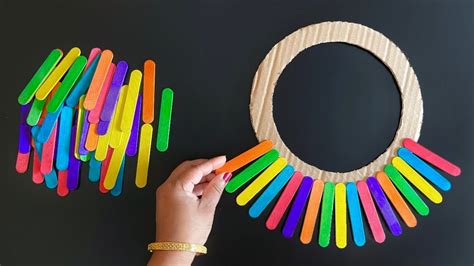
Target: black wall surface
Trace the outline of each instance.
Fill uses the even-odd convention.
[[[267,231],[264,218],[253,220],[247,214],[248,208],[237,207],[233,195],[225,194],[218,208],[214,227],[208,242],[209,254],[196,259],[195,265],[470,265],[474,264],[473,163],[473,48],[474,44],[473,27],[474,2],[469,0],[435,1],[240,1],[234,0],[176,1],[64,1],[40,1],[0,0],[1,96],[0,103],[1,139],[0,218],[0,265],[144,265],[149,256],[145,245],[154,239],[154,191],[176,165],[185,159],[223,154],[233,156],[257,143],[250,121],[248,107],[250,90],[254,74],[261,61],[274,44],[300,27],[328,20],[344,20],[363,24],[383,33],[400,47],[408,57],[421,84],[425,112],[420,142],[460,165],[464,171],[460,177],[450,178],[454,186],[440,205],[429,204],[431,213],[426,217],[419,217],[416,229],[405,228],[401,237],[392,237],[388,231],[385,243],[377,245],[369,235],[366,247],[356,248],[351,239],[346,249],[338,250],[332,242],[330,248],[320,248],[315,241],[306,246],[299,243],[298,238],[284,239],[279,231]],[[134,187],[135,159],[127,160],[124,194],[118,198],[100,194],[97,187],[86,179],[87,167],[83,167],[80,189],[63,199],[45,187],[33,184],[30,175],[18,175],[14,169],[17,146],[19,107],[15,98],[52,48],[68,49],[76,45],[86,53],[95,46],[114,50],[116,58],[127,60],[132,68],[141,68],[144,59],[153,58],[157,61],[158,89],[169,86],[176,90],[170,149],[166,154],[153,151],[148,187],[141,190]],[[299,55],[284,71],[277,86],[274,99],[275,119],[282,137],[290,148],[305,160],[326,170],[347,171],[365,165],[386,149],[397,130],[400,108],[400,97],[392,77],[383,64],[363,50],[342,44],[328,44],[312,48]]]

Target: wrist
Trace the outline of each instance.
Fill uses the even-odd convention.
[[[192,252],[184,251],[177,251],[159,250],[155,250],[157,251],[153,251],[153,254],[148,264],[148,266],[152,266],[173,265],[191,265],[192,261],[193,261],[196,254]]]

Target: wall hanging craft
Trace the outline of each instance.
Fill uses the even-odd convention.
[[[386,237],[379,215],[381,215],[392,235],[399,236],[402,232],[402,226],[395,211],[408,227],[416,227],[417,219],[408,204],[420,215],[425,216],[429,214],[429,207],[412,187],[416,188],[433,203],[438,204],[442,202],[442,196],[435,187],[447,192],[451,187],[451,183],[433,167],[436,167],[453,176],[458,176],[461,172],[460,168],[416,142],[420,134],[423,112],[422,98],[417,78],[406,57],[398,47],[381,33],[360,24],[344,22],[324,22],[299,29],[276,44],[261,63],[254,78],[250,101],[250,113],[253,127],[260,144],[227,162],[217,173],[234,172],[247,164],[252,163],[233,177],[226,186],[226,192],[233,193],[254,179],[247,187],[240,192],[236,199],[238,205],[244,206],[256,198],[249,210],[249,217],[256,218],[275,200],[276,202],[266,222],[266,227],[270,230],[276,229],[288,208],[289,212],[283,225],[282,235],[286,238],[291,238],[295,233],[298,223],[303,222],[299,240],[306,245],[312,241],[315,230],[317,217],[320,215],[318,243],[322,247],[326,247],[330,244],[333,213],[335,221],[335,240],[337,248],[345,248],[347,244],[347,225],[349,220],[354,242],[358,247],[366,244],[366,235],[363,220],[367,221],[374,240],[378,243],[384,242]],[[274,121],[272,99],[275,86],[280,75],[286,66],[303,50],[315,45],[329,42],[341,42],[357,46],[368,51],[378,58],[389,68],[395,79],[401,94],[402,106],[400,122],[394,140],[384,153],[366,166],[356,170],[344,173],[325,171],[306,163],[291,152],[280,137]]]
[[[88,179],[92,182],[98,182],[100,192],[117,196],[121,194],[126,157],[135,157],[138,153],[135,181],[137,188],[143,188],[147,184],[149,161],[152,141],[155,104],[155,62],[151,60],[144,61],[143,75],[141,70],[131,70],[127,86],[125,83],[129,67],[126,61],[113,62],[114,55],[111,50],[92,49],[88,58],[82,55],[80,48],[74,47],[63,58],[63,51],[54,48],[18,97],[21,109],[19,140],[16,169],[19,174],[27,171],[30,159],[30,153],[33,154],[32,173],[33,182],[37,184],[45,183],[48,188],[57,190],[58,196],[65,196],[70,192],[79,188],[81,163],[89,163]],[[174,90],[165,87],[162,91],[156,146],[160,152],[165,152],[168,148]],[[140,92],[143,77],[143,93]]]

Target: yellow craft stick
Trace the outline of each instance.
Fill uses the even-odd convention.
[[[345,248],[347,245],[347,224],[346,209],[347,211],[346,202],[346,186],[342,183],[338,183],[335,187],[335,222],[336,242],[336,246],[341,249]]]
[[[123,137],[123,133],[121,129],[120,128],[120,122],[122,119],[124,104],[127,93],[128,95],[128,90],[129,86],[125,84],[122,88],[118,101],[116,106],[114,119],[109,126],[109,130],[112,130],[110,138],[110,144],[109,142],[110,147],[115,148],[119,146],[121,142]]]
[[[425,195],[429,199],[434,203],[438,204],[442,202],[442,195],[432,186],[421,176],[410,166],[402,159],[398,156],[394,158],[393,157],[392,162],[393,166],[407,179]]]
[[[81,54],[81,50],[75,46],[69,51],[63,59],[56,67],[40,87],[36,93],[36,98],[39,100],[44,100],[53,89],[54,87],[60,80],[65,74],[74,62]]]
[[[111,134],[112,129],[111,129],[115,119],[115,113],[116,109],[114,111],[111,118],[111,123],[105,135],[100,135],[95,153],[95,158],[97,161],[101,161],[105,160],[106,157],[108,152],[108,148],[110,140]]]
[[[274,179],[277,174],[281,172],[283,168],[287,165],[286,158],[280,157],[274,162],[263,172],[244,190],[237,196],[236,201],[239,206],[244,206],[261,190],[272,180]]]
[[[76,159],[81,160],[81,157],[78,152],[79,145],[82,132],[82,123],[79,122],[82,121],[85,114],[84,110],[82,107],[82,105],[84,101],[85,96],[84,95],[80,97],[79,102],[78,114],[77,118],[76,135],[74,151],[74,157],[75,155]]]
[[[152,139],[153,131],[153,127],[149,124],[144,124],[141,128],[138,154],[136,176],[135,183],[138,188],[144,188],[147,183],[150,155]]]
[[[135,110],[141,83],[142,75],[141,71],[137,70],[133,70],[130,75],[129,85],[127,94],[125,100],[123,111],[122,119],[118,121],[120,121],[120,129],[125,132],[126,131],[131,131],[133,123]]]
[[[113,150],[112,154],[106,174],[104,180],[104,187],[109,190],[113,189],[116,183],[117,179],[125,153],[129,138],[130,138],[130,132],[125,132],[124,134],[123,132],[122,140],[119,146]]]

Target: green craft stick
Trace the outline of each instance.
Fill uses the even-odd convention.
[[[45,105],[45,100],[39,100],[35,98],[32,105],[29,113],[27,119],[27,124],[31,126],[33,126],[37,125],[42,113],[44,105]]]
[[[323,199],[322,203],[321,216],[320,226],[319,239],[319,245],[322,247],[326,247],[330,244],[331,228],[332,221],[334,202],[334,191],[335,187],[332,182],[327,182],[324,186]]]
[[[62,82],[53,96],[49,102],[46,107],[48,112],[53,113],[57,111],[65,100],[71,89],[74,85],[81,74],[87,62],[87,58],[84,56],[79,56],[75,61],[67,73]]]
[[[387,164],[384,169],[385,172],[389,177],[395,185],[419,214],[425,216],[429,214],[429,208],[409,184],[401,175],[395,167],[391,164]]]
[[[156,146],[157,150],[161,152],[165,152],[168,148],[171,119],[172,111],[173,99],[174,91],[170,88],[165,88],[162,92],[159,120],[157,135],[157,141]]]
[[[48,56],[36,72],[20,94],[18,98],[18,104],[25,105],[30,102],[33,97],[38,89],[55,67],[63,55],[62,51],[58,49],[54,49]]]
[[[229,181],[225,188],[226,192],[232,193],[234,192],[266,168],[271,164],[278,159],[279,155],[278,150],[272,149],[250,165]]]

